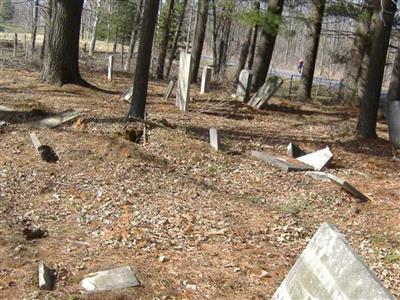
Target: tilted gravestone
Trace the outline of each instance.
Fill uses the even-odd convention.
[[[392,300],[394,299],[383,285],[359,256],[354,251],[337,229],[332,225],[328,223],[324,223],[320,227],[309,243],[272,298],[272,300],[324,299],[325,300],[335,299],[363,300],[367,299],[372,300]]]
[[[178,79],[177,85],[176,96],[176,106],[181,110],[185,112],[187,111],[187,105],[189,100],[190,84],[190,76],[191,58],[191,54],[184,51],[181,51],[180,55],[180,59]]]
[[[239,80],[237,89],[236,93],[236,97],[240,100],[244,102],[248,101],[250,96],[250,92],[253,74],[250,70],[246,69],[242,70],[239,76]]]
[[[203,69],[201,84],[200,94],[204,94],[209,92],[210,91],[211,81],[212,72],[212,68],[208,66],[205,66]]]
[[[269,77],[268,77],[263,85],[257,92],[250,100],[248,103],[251,106],[258,109],[262,109],[266,107],[268,105],[268,101],[275,93],[283,83],[283,79],[281,77],[275,76],[271,76]]]

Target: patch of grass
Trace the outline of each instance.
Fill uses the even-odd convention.
[[[304,198],[300,198],[302,199],[290,199],[280,205],[279,209],[281,213],[291,215],[296,215],[302,211],[314,212],[315,211],[315,207],[314,206],[311,202]]]
[[[399,256],[393,251],[389,251],[386,256],[386,260],[390,263],[394,263],[398,261],[399,260]]]

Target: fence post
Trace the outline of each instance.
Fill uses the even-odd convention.
[[[291,99],[291,94],[293,79],[293,75],[291,75],[289,89],[288,95],[289,93],[288,97],[289,95],[289,99]]]
[[[14,33],[14,37],[13,52],[13,56],[16,57],[17,55],[18,39],[18,34],[16,33]]]
[[[339,87],[338,98],[339,101],[341,98],[342,91],[343,85],[343,79],[341,79],[339,83]]]

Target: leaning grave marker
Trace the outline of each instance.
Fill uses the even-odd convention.
[[[249,100],[248,105],[258,109],[262,109],[266,107],[268,105],[268,101],[275,93],[283,83],[283,79],[281,77],[275,76],[272,76],[268,77],[263,85],[251,99]]]

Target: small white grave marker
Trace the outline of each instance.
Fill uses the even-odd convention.
[[[204,94],[209,92],[210,91],[211,81],[212,72],[212,68],[208,66],[205,66],[203,69],[201,85],[200,94]]]
[[[113,55],[110,55],[108,59],[108,64],[107,75],[107,79],[108,81],[112,81],[112,77],[113,65]]]
[[[209,132],[210,134],[210,144],[214,149],[218,151],[220,148],[220,143],[218,131],[216,128],[210,128]]]

